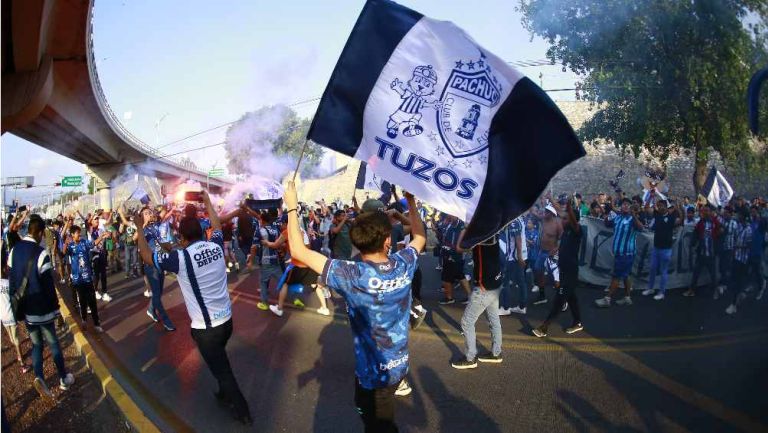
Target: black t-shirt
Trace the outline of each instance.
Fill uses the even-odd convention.
[[[392,225],[391,238],[391,248],[390,253],[393,254],[398,251],[397,244],[404,240],[404,229],[402,223],[396,223]]]
[[[479,244],[472,249],[474,265],[473,272],[473,284],[482,287],[487,290],[493,290],[501,288],[502,278],[502,271],[500,247],[497,239],[490,245]]]
[[[225,242],[232,241],[233,235],[233,231],[234,227],[232,223],[231,222],[227,222],[222,224],[222,229],[223,237]]]
[[[253,218],[249,215],[242,215],[238,217],[237,225],[239,241],[249,243],[253,240],[254,229],[253,222]]]
[[[654,218],[653,228],[654,232],[654,248],[661,249],[668,249],[672,248],[673,242],[673,233],[675,226],[676,219],[672,214],[662,215],[657,213]]]
[[[569,223],[565,227],[561,238],[559,250],[559,259],[558,263],[561,270],[565,272],[578,272],[578,256],[581,243],[582,234],[581,230],[577,231],[572,228]]]

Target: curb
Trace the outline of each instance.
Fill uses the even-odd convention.
[[[85,359],[87,365],[100,381],[103,392],[115,403],[133,429],[140,432],[159,433],[160,429],[151,421],[126,392],[124,388],[115,380],[106,365],[99,357],[82,331],[77,321],[73,317],[67,305],[59,295],[60,310],[63,318],[73,336],[79,352]]]

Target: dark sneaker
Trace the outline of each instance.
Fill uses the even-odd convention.
[[[581,331],[584,329],[582,324],[580,323],[578,323],[564,330],[568,334],[573,334],[577,332]]]
[[[489,353],[478,356],[477,360],[484,363],[501,363],[503,359],[501,355],[493,355],[492,353]]]
[[[453,304],[455,303],[455,299],[446,297],[446,298],[441,299],[439,302],[440,305],[446,305]]]
[[[167,331],[171,332],[176,330],[176,327],[171,323],[164,323],[163,325],[166,331]]]
[[[451,364],[452,367],[456,369],[473,369],[477,367],[477,358],[471,361],[466,359],[467,358],[461,358],[460,360],[454,361]]]
[[[146,313],[154,322],[158,322],[158,319],[153,310],[150,309],[146,311]]]
[[[534,335],[539,338],[542,338],[547,336],[547,329],[543,327],[539,326],[541,327],[535,328],[532,331],[533,335]]]

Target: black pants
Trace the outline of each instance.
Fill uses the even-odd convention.
[[[422,279],[422,275],[421,268],[417,267],[414,274],[411,285],[412,293],[412,298],[414,301],[418,301],[419,306],[421,303],[421,297]]]
[[[581,323],[581,318],[578,300],[575,294],[575,287],[578,282],[578,272],[570,271],[561,267],[561,276],[560,287],[555,290],[555,298],[551,309],[543,325],[545,328],[561,313],[564,303],[567,301],[573,318],[573,325]]]
[[[691,289],[695,291],[698,285],[699,278],[703,271],[706,271],[710,281],[709,285],[712,291],[714,292],[717,280],[715,272],[715,260],[714,256],[705,256],[701,254],[697,254],[696,261],[693,272],[691,284]]]
[[[395,402],[394,395],[397,385],[371,390],[362,387],[356,378],[355,385],[355,403],[363,421],[365,433],[380,433],[399,432],[394,420],[394,408]]]
[[[100,326],[100,320],[98,314],[97,306],[93,284],[90,282],[86,282],[73,285],[73,286],[77,293],[78,297],[81,317],[83,321],[87,320],[88,309],[90,306],[91,316],[93,320],[94,326]]]
[[[748,263],[744,263],[734,260],[732,268],[731,279],[728,288],[733,294],[732,304],[737,305],[740,301],[740,297],[744,292],[748,285],[747,280],[749,267]]]
[[[101,293],[107,293],[107,252],[105,251],[99,254],[95,255],[92,260],[94,281],[95,283],[94,288],[94,292],[97,288]]]
[[[232,334],[233,328],[232,319],[223,324],[209,329],[191,329],[191,336],[196,343],[202,356],[219,385],[219,394],[225,401],[233,406],[237,416],[250,415],[248,406],[234,376],[226,351],[226,345]]]

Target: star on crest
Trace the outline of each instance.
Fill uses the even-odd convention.
[[[455,61],[456,68],[457,68],[461,69],[464,65],[464,63],[460,60],[456,62]]]
[[[454,143],[458,149],[462,149],[462,151],[465,147],[464,143],[460,141],[457,141]]]
[[[468,69],[473,70],[475,67],[475,63],[472,61],[470,61],[467,63]]]
[[[471,168],[472,166],[472,160],[470,159],[466,159],[463,164],[465,168]]]
[[[438,145],[435,149],[435,153],[436,153],[440,156],[444,155],[445,154],[445,150],[442,146]]]
[[[477,62],[478,67],[482,69],[483,68],[485,67],[485,63],[482,59]]]
[[[452,159],[447,162],[447,165],[451,168],[452,168],[459,164],[454,160]]]
[[[432,141],[435,142],[437,137],[437,134],[433,131],[432,131],[428,134],[428,138]]]
[[[487,156],[486,155],[482,155],[478,158],[479,160],[479,162],[483,165],[487,164],[488,160]]]

